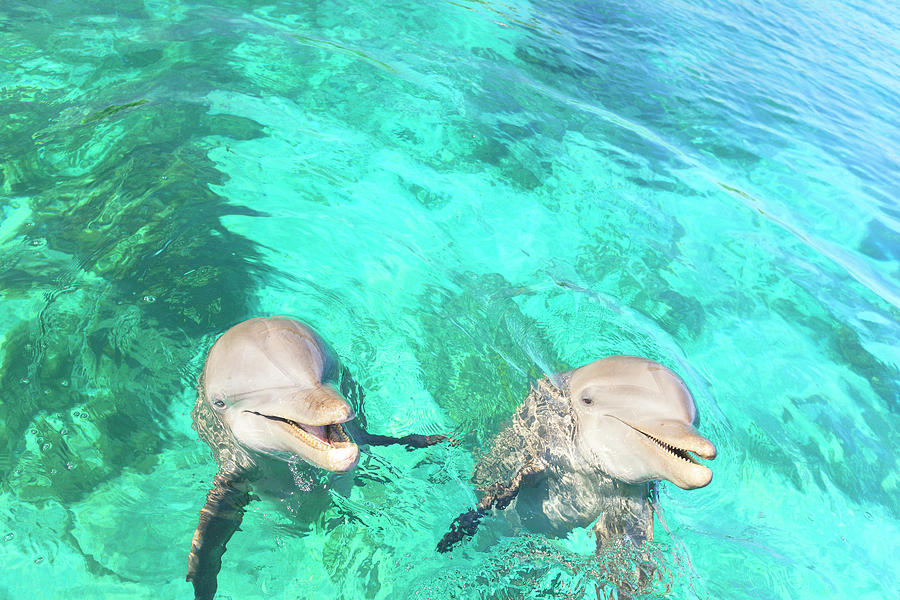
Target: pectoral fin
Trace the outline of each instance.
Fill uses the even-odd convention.
[[[231,537],[239,528],[244,512],[244,507],[250,502],[249,485],[246,479],[237,475],[220,471],[214,479],[214,486],[207,495],[207,500],[201,512],[198,526],[194,534],[188,561],[188,570],[186,580],[193,583],[196,600],[211,600],[215,596],[217,575],[221,567],[221,558]]]
[[[493,508],[501,510],[509,506],[518,493],[526,478],[541,473],[547,468],[547,464],[541,459],[537,459],[525,465],[508,484],[502,483],[496,483],[487,488],[486,493],[478,503],[477,508],[460,515],[452,522],[449,530],[442,538],[437,546],[437,550],[442,553],[450,551],[454,545],[474,535],[482,517]]]
[[[437,444],[447,439],[446,436],[438,434],[427,435],[417,434],[411,434],[400,437],[394,437],[370,433],[366,431],[358,425],[350,423],[346,427],[350,432],[351,436],[357,443],[373,446],[404,445],[409,450],[424,448]]]

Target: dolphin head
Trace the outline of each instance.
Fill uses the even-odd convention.
[[[715,445],[695,430],[696,409],[691,395],[680,378],[667,368],[649,359],[631,356],[613,356],[593,362],[573,371],[569,384],[569,399],[576,425],[575,443],[579,451],[594,467],[623,482],[635,484],[653,480],[668,480],[684,489],[693,489],[705,486],[711,481],[712,471],[694,458],[713,459],[716,455]]]
[[[257,318],[236,325],[220,337],[209,351],[202,378],[202,391],[213,412],[240,445],[246,449],[275,456],[286,460],[296,456],[315,466],[332,471],[348,471],[355,467],[359,458],[359,449],[349,438],[341,424],[355,418],[352,408],[336,389],[323,381],[327,372],[335,368],[333,355],[322,340],[309,327],[289,318]]]

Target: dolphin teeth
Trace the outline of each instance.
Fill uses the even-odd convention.
[[[348,443],[351,441],[339,422],[334,424],[325,426],[326,437],[330,443]]]
[[[292,421],[286,421],[291,427],[294,433],[305,442],[317,449],[323,450],[327,450],[330,445],[320,440],[318,437],[311,434],[296,423]]]
[[[698,464],[693,458],[688,451],[683,449],[672,446],[648,434],[641,432],[647,437],[652,440],[669,454],[682,460],[689,463]]]
[[[288,425],[292,433],[301,440],[316,449],[321,450],[329,450],[352,443],[352,441],[339,422],[323,426],[316,426],[316,430],[321,430],[321,437],[317,434],[308,430],[304,425],[283,417],[267,415],[253,411],[246,411],[253,413],[271,420],[279,421]]]

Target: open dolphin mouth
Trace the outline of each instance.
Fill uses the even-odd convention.
[[[298,439],[308,445],[318,450],[329,450],[353,445],[353,443],[340,423],[314,426],[301,423],[282,417],[263,414],[255,411],[245,411],[271,420],[281,422],[288,426],[289,431]]]
[[[683,425],[672,427],[674,424],[670,422],[665,431],[660,427],[637,426],[612,415],[607,415],[618,420],[646,438],[667,454],[686,462],[700,466],[705,466],[694,457],[696,456],[705,460],[715,459],[716,455],[716,450],[713,444],[695,431],[692,427]],[[648,429],[654,429],[653,433],[649,433]],[[665,437],[661,433],[669,433]]]
[[[692,425],[676,420],[666,420],[643,422],[632,424],[620,419],[619,420],[642,437],[649,446],[655,448],[660,455],[667,458],[666,463],[659,466],[658,477],[672,482],[684,489],[694,489],[705,486],[711,481],[712,471],[705,465],[700,463],[694,456],[707,460],[716,458],[716,449],[713,443],[697,432]]]
[[[636,428],[632,427],[634,430],[648,438],[668,454],[685,461],[695,464],[700,465],[701,463],[693,457],[690,451],[670,445],[663,441]]]

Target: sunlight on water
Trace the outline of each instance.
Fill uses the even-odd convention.
[[[899,13],[890,3],[674,3],[433,1],[413,3],[112,1],[0,4],[0,202],[0,482],[0,554],[10,575],[0,586],[0,597],[185,597],[187,550],[216,465],[190,423],[198,376],[209,345],[232,324],[260,314],[289,314],[308,321],[332,344],[366,391],[366,420],[378,434],[451,432],[459,443],[410,453],[401,447],[376,448],[317,503],[311,491],[327,484],[295,467],[286,498],[253,501],[223,560],[218,598],[609,598],[643,560],[653,563],[655,576],[638,598],[885,598],[900,574],[892,561],[900,511],[900,374],[900,213],[898,207]],[[473,507],[478,497],[470,480],[476,458],[537,379],[612,354],[644,355],[675,369],[695,395],[702,431],[719,448],[711,486],[688,492],[663,483],[653,544],[597,554],[589,529],[558,539],[532,535],[489,516],[474,539],[448,555],[434,550],[453,517]]]

